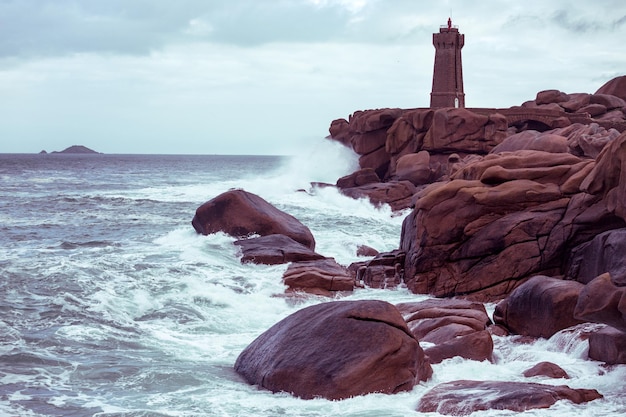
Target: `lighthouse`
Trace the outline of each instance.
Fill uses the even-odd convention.
[[[433,75],[433,80],[430,105],[431,108],[452,107],[465,107],[465,97],[463,87],[462,62],[461,57],[461,50],[464,45],[464,35],[459,33],[458,26],[453,25],[450,17],[447,24],[440,27],[439,33],[433,33],[433,44],[435,48],[435,55]]]

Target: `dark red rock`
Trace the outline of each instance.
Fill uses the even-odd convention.
[[[318,397],[335,400],[376,392],[389,394],[410,390],[417,382],[428,379],[432,372],[417,341],[411,334],[397,309],[391,304],[381,301],[339,301],[315,305],[298,311],[273,326],[250,344],[238,357],[234,369],[250,383],[275,392],[287,392],[299,397],[307,399]]]
[[[612,213],[626,221],[626,182],[624,179],[626,175],[626,132],[625,132],[605,146],[596,159],[596,163],[593,169],[581,184],[581,190],[593,195],[601,196],[608,211]]]
[[[546,104],[567,102],[571,98],[567,94],[562,92],[558,90],[545,90],[537,93],[535,101],[536,105],[542,105]]]
[[[615,96],[620,98],[626,101],[626,76],[620,76],[610,80],[598,89],[595,94],[606,94]]]
[[[567,281],[544,276],[535,276],[517,288],[504,300],[497,304],[493,317],[495,323],[503,325],[513,333],[526,336],[549,338],[557,332],[583,322],[574,318],[574,310],[583,285],[574,281]]]
[[[378,254],[372,259],[361,266],[357,269],[356,277],[357,281],[363,282],[364,285],[371,288],[396,288],[402,281],[402,266],[405,260],[405,254],[400,251],[393,251]]]
[[[241,247],[242,255],[241,262],[251,262],[251,263],[272,265],[293,262],[324,259],[324,257],[298,242],[284,235],[276,234],[234,241],[234,244]]]
[[[366,245],[358,245],[356,254],[360,257],[373,257],[379,254],[379,251],[373,248]]]
[[[619,287],[613,282],[609,273],[605,273],[594,279],[584,286],[580,292],[576,306],[575,305],[574,315],[577,319],[599,323],[607,324],[622,331],[626,331],[626,286]]]
[[[283,276],[283,282],[289,287],[287,292],[303,292],[320,295],[331,296],[337,292],[352,291],[355,285],[354,278],[346,268],[340,265],[333,259],[328,258],[318,260],[295,262],[289,265]]]
[[[357,187],[341,189],[342,194],[354,198],[368,198],[372,204],[377,206],[387,204],[395,211],[402,210],[410,206],[412,198],[416,191],[415,185],[408,181],[391,181],[384,183],[373,183]]]
[[[553,363],[549,362],[541,362],[523,372],[523,375],[526,377],[545,376],[546,377],[558,379],[562,378],[569,379],[567,372],[557,365]]]
[[[626,252],[626,228],[607,231],[596,236],[592,240],[578,246],[572,250],[568,263],[566,276],[571,279],[587,284],[600,275],[606,273],[610,273],[612,281],[618,286],[626,286],[626,258],[624,255]]]
[[[468,415],[476,411],[487,410],[509,410],[520,412],[531,409],[548,408],[560,400],[568,400],[574,403],[579,404],[602,398],[601,394],[592,389],[573,389],[566,386],[556,386],[533,383],[494,381],[473,381],[461,380],[438,385],[424,395],[418,404],[417,411],[422,412],[437,412],[441,414],[458,416],[463,415]]]
[[[336,186],[341,189],[357,187],[369,184],[376,183],[380,183],[380,178],[372,168],[364,168],[345,176],[338,179],[336,183]]]
[[[287,236],[313,250],[315,246],[315,240],[310,230],[294,217],[278,209],[257,195],[241,190],[231,190],[220,195],[203,204],[197,209],[192,224],[197,232],[206,235],[221,231],[237,238],[244,238],[256,234],[263,236],[274,234],[281,234]]]
[[[579,109],[577,112],[585,114],[589,114],[589,116],[594,117],[604,114],[608,111],[607,110],[606,106],[600,104],[596,104],[594,103],[595,104],[590,104]]]
[[[605,327],[604,329],[594,332],[589,335],[589,351],[588,355],[590,359],[601,361],[610,364],[626,364],[626,333],[611,327]]]
[[[435,345],[425,348],[425,352],[430,362],[434,364],[456,356],[479,361],[491,360],[493,351],[493,341],[487,327],[491,322],[483,304],[459,299],[431,299],[426,301],[402,303],[396,306],[403,316],[413,335],[421,342],[427,342]]]

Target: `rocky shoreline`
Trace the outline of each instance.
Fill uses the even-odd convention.
[[[626,364],[626,221],[626,75],[610,81],[593,94],[567,94],[554,90],[539,92],[535,99],[509,112],[482,112],[469,109],[380,109],[359,112],[331,123],[329,139],[341,142],[360,155],[358,171],[338,180],[336,186],[347,196],[370,199],[373,204],[388,204],[396,211],[406,213],[398,250],[377,254],[369,247],[370,260],[345,266],[315,252],[315,240],[306,225],[245,190],[231,190],[199,207],[192,223],[198,233],[226,232],[241,239],[242,261],[271,264],[291,263],[283,277],[289,292],[334,296],[361,286],[384,288],[406,285],[412,292],[437,297],[427,301],[394,305],[370,301],[336,301],[301,310],[272,327],[243,351],[234,367],[247,381],[273,391],[286,391],[303,398],[339,399],[374,392],[392,393],[410,389],[433,374],[430,365],[455,356],[476,360],[492,360],[493,334],[545,338],[565,329],[578,328],[573,334],[589,340],[589,358],[611,364]],[[486,381],[459,381],[438,385],[421,400],[417,411],[457,414],[493,408],[517,410],[548,407],[561,398],[579,403],[601,398],[597,391],[528,383],[505,384]],[[554,364],[542,363],[527,372],[563,379],[568,375]],[[498,303],[492,318],[486,313],[484,302]],[[485,393],[489,400],[476,399],[475,392]]]

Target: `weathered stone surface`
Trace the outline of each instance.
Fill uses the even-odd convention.
[[[621,98],[611,94],[596,93],[590,96],[590,103],[603,106],[607,110],[612,110],[618,108],[622,108],[626,107],[626,101]]]
[[[242,255],[241,262],[251,262],[251,263],[272,265],[293,262],[323,259],[324,257],[298,242],[284,235],[278,234],[264,236],[234,241],[234,244],[241,247]]]
[[[618,330],[609,326],[597,331],[589,335],[589,351],[588,355],[590,359],[601,361],[610,364],[626,364],[626,333]]]
[[[602,150],[606,144],[618,137],[620,134],[616,129],[607,129],[598,125],[598,123],[592,123],[585,125],[579,123],[575,123],[565,128],[552,130],[552,132],[567,138],[567,143],[571,153],[579,156],[591,158],[596,158]]]
[[[349,188],[357,187],[369,184],[376,183],[380,183],[380,178],[372,168],[365,168],[354,172],[354,173],[345,176],[338,179],[336,183],[337,187],[342,189]]]
[[[555,184],[543,184],[529,180],[514,180],[491,186],[475,180],[455,180],[445,183],[433,184],[417,194],[414,211],[406,217],[403,224],[400,249],[407,253],[405,265],[405,282],[413,292],[431,294],[437,296],[471,295],[474,299],[491,300],[502,298],[532,273],[551,267],[552,263],[560,262],[557,246],[552,253],[544,251],[545,237],[562,218],[569,203]]]
[[[263,236],[274,234],[281,234],[287,236],[313,250],[315,246],[315,240],[309,229],[294,217],[278,209],[257,195],[241,190],[230,190],[210,200],[199,207],[192,221],[193,226],[197,232],[206,235],[221,231],[235,237],[242,238],[255,234]]]
[[[604,273],[591,281],[581,289],[574,312],[574,316],[578,319],[581,320],[607,324],[622,331],[626,331],[626,286],[619,287],[613,282],[609,273]]]
[[[473,381],[461,380],[438,385],[424,395],[418,404],[417,411],[422,412],[437,412],[441,414],[458,416],[467,415],[479,410],[509,410],[520,412],[531,409],[548,408],[560,400],[568,400],[574,403],[578,404],[602,398],[601,394],[592,389],[573,389],[566,386],[556,386],[533,383],[497,381]]]
[[[620,98],[626,101],[626,76],[620,76],[610,80],[598,89],[595,94],[606,94],[615,96]]]
[[[379,251],[374,248],[371,247],[366,245],[358,245],[356,255],[362,257],[373,257],[378,255]]]
[[[326,259],[296,262],[291,263],[283,275],[283,282],[289,287],[288,292],[300,291],[319,295],[332,296],[335,292],[352,291],[354,288],[354,277],[349,273],[348,269],[338,264],[334,259],[326,258]]]
[[[432,124],[424,139],[422,149],[431,152],[454,152],[461,151],[471,153],[487,154],[506,137],[507,124],[506,117],[499,115],[485,116],[460,108],[444,108],[434,111]]]
[[[275,392],[283,391],[305,399],[320,397],[335,400],[376,392],[391,394],[409,390],[419,381],[428,379],[432,372],[417,341],[411,334],[397,309],[391,304],[381,301],[339,301],[315,305],[298,311],[273,326],[250,344],[239,356],[234,369],[250,383]]]
[[[430,154],[426,151],[419,151],[421,152],[404,155],[398,159],[395,169],[395,174],[399,180],[407,180],[416,185],[422,185],[430,182],[432,172],[430,166]]]
[[[559,366],[553,363],[549,362],[541,362],[523,372],[524,377],[546,376],[545,377],[560,379],[560,378],[569,379],[569,374]]]
[[[547,90],[541,91],[537,93],[535,101],[537,105],[541,105],[555,103],[567,102],[571,98],[567,94],[560,91],[552,89],[553,90]]]
[[[356,271],[356,280],[371,288],[395,288],[402,282],[401,275],[402,265],[404,264],[405,256],[404,252],[398,251],[392,251],[378,254],[371,260],[361,264]]]
[[[494,153],[511,152],[521,150],[534,150],[555,153],[563,153],[568,152],[567,138],[550,132],[539,132],[531,130],[526,130],[510,136],[505,139],[490,152]]]
[[[595,117],[603,114],[607,112],[607,108],[604,106],[600,104],[590,104],[588,105],[583,107],[576,112],[587,114],[592,117]]]
[[[504,300],[497,304],[493,317],[495,323],[503,325],[513,333],[526,336],[549,338],[560,330],[582,323],[583,322],[574,318],[574,310],[583,285],[574,281],[567,281],[544,276],[535,276],[517,288]]]
[[[402,210],[410,206],[412,198],[416,191],[415,186],[409,181],[391,181],[384,183],[373,183],[351,188],[347,188],[340,190],[343,194],[353,198],[368,198],[372,204],[377,205],[388,204],[394,210]]]
[[[414,336],[421,342],[427,342],[435,345],[424,348],[430,362],[434,364],[446,359],[457,356],[478,361],[491,360],[493,351],[493,342],[487,327],[491,322],[483,304],[459,299],[431,299],[426,301],[401,303],[396,305]]]
[[[619,286],[626,286],[626,247],[626,228],[607,231],[596,236],[590,241],[580,245],[572,250],[568,264],[566,275],[568,278],[586,284],[600,275],[606,273],[610,273],[612,281]]]
[[[609,143],[602,151],[597,158],[595,166],[580,186],[582,190],[595,195],[601,195],[609,211],[623,219],[626,220],[626,133],[623,133],[617,138]]]

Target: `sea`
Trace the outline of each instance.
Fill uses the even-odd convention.
[[[406,289],[359,289],[341,298],[286,297],[281,277],[288,265],[269,266],[240,263],[241,254],[232,237],[221,233],[205,236],[197,234],[190,223],[198,206],[231,188],[253,192],[308,226],[316,238],[316,251],[344,265],[367,259],[356,256],[358,245],[367,245],[384,252],[398,248],[402,222],[408,212],[395,213],[385,206],[376,208],[367,201],[344,197],[334,188],[311,185],[334,182],[357,168],[356,155],[341,145],[322,139],[293,156],[48,154],[0,154],[0,416],[180,417],[185,416],[345,416],[362,417],[431,415],[414,411],[421,397],[437,384],[461,379],[535,382],[598,390],[605,398],[579,406],[562,400],[549,409],[526,411],[523,416],[620,416],[626,414],[626,365],[610,366],[587,359],[588,343],[575,336],[584,328],[559,333],[550,339],[528,340],[514,336],[494,337],[494,360],[481,362],[454,357],[434,366],[433,378],[408,392],[393,395],[371,394],[339,401],[298,399],[286,393],[272,393],[247,383],[232,370],[239,353],[260,334],[285,317],[308,305],[345,300],[378,299],[396,303],[429,298],[412,294]],[[566,370],[571,379],[524,378],[521,372],[542,361],[552,361]],[[476,417],[518,415],[505,409],[475,412]]]

